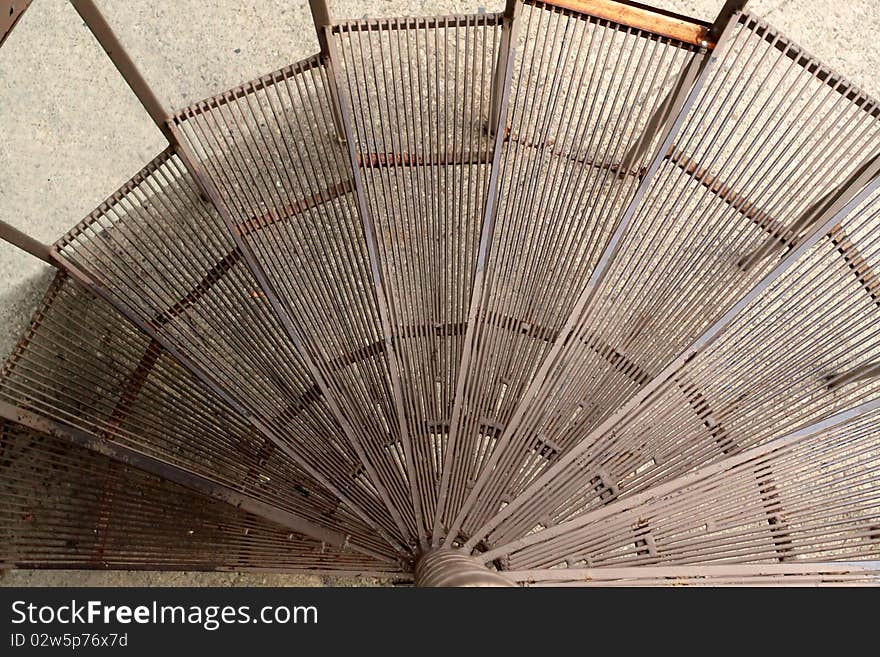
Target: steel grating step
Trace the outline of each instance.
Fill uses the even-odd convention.
[[[61,269],[0,380],[0,410],[17,442],[66,446],[65,463],[102,461],[159,495],[196,496],[202,509],[293,531],[295,546],[282,555],[273,538],[228,537],[229,560],[199,567],[414,572],[415,561],[435,548],[455,548],[524,585],[869,583],[877,578],[880,543],[877,412],[880,401],[880,109],[875,101],[736,2],[727,2],[713,25],[617,0],[510,1],[502,14],[330,22],[322,2],[312,2],[321,53],[172,113],[165,113],[90,0],[74,0],[75,5],[171,145],[49,249],[7,227],[3,235]],[[126,552],[153,554],[147,533],[142,546],[120,546],[108,564],[122,567]],[[85,487],[82,499],[112,506],[116,497]],[[198,559],[198,541],[178,559]],[[45,559],[64,564],[61,548]],[[4,561],[39,566],[23,556]]]
[[[0,562],[4,567],[121,569],[318,572],[332,571],[391,574],[397,566],[328,544],[206,496],[195,494],[186,488],[64,440],[5,421],[0,426],[0,467],[3,473],[3,485],[0,489],[0,544]]]
[[[58,273],[20,344],[5,364],[0,382],[0,401],[13,415],[29,414],[32,429],[53,432],[122,462],[146,462],[151,471],[262,515],[276,522],[288,523],[293,530],[307,528],[315,535],[342,548],[346,544],[395,562],[395,553],[329,491],[294,464],[211,391],[203,387],[163,349],[63,272]]]

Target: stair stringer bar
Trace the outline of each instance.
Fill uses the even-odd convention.
[[[422,550],[427,549],[426,526],[421,496],[419,492],[411,435],[407,424],[402,391],[399,358],[394,340],[389,301],[381,266],[375,226],[364,188],[349,108],[351,102],[343,92],[340,77],[340,56],[329,25],[324,27],[327,46],[326,63],[332,96],[335,100],[350,162],[358,208],[358,213],[363,224],[363,232],[367,247],[375,300],[378,307],[385,344],[398,432],[403,443],[407,478],[416,524],[416,540]]]

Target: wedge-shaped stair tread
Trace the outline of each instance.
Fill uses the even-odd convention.
[[[373,484],[383,490],[408,530],[415,533],[413,499],[408,487],[407,438],[401,424],[400,389],[391,375],[380,310],[381,290],[375,289],[371,271],[370,223],[357,204],[355,173],[348,149],[338,139],[334,122],[334,80],[321,58],[313,58],[243,86],[239,93],[227,93],[195,104],[176,115],[175,122],[234,221],[244,244],[251,250],[289,318],[308,361],[316,370],[324,397],[345,419],[345,429],[350,441],[360,445],[371,469]]]
[[[75,4],[171,145],[50,249],[0,225],[13,241],[62,269],[2,375],[0,411],[19,444],[60,445],[71,473],[76,455],[149,484],[151,492],[167,486],[231,520],[211,535],[248,567],[320,569],[333,558],[341,570],[415,571],[431,553],[483,575],[482,563],[523,585],[875,584],[880,568],[877,432],[880,391],[880,104],[737,3],[727,1],[716,24],[706,24],[632,2],[510,2],[501,14],[330,22],[320,2],[312,3],[320,53],[166,115],[87,0]],[[188,564],[202,544],[194,537],[157,565]],[[237,535],[246,524],[288,531],[293,547],[284,554],[271,531]],[[114,487],[93,505],[99,523],[117,498]],[[21,459],[6,465],[14,481],[36,479]],[[143,566],[158,551],[144,533]],[[123,545],[108,565],[125,563]]]
[[[501,451],[485,486],[474,487],[471,496],[481,498],[465,525],[471,528],[493,515],[501,498],[509,497],[619,409],[757,284],[837,206],[837,194],[875,162],[880,149],[880,121],[870,111],[875,105],[845,83],[829,84],[822,67],[755,18],[745,14],[729,28],[690,96],[694,104],[654,158],[648,177],[620,219],[616,246],[585,287],[560,337],[498,441]],[[850,101],[850,93],[864,99],[860,106]],[[829,304],[830,292],[813,298]],[[842,286],[855,279],[840,273]],[[758,223],[751,213],[761,211]]]
[[[62,272],[57,275],[19,346],[6,363],[0,385],[0,400],[54,421],[57,426],[87,434],[99,445],[104,442],[147,455],[159,462],[203,478],[275,509],[289,512],[364,549],[394,559],[394,551],[325,488],[291,462],[264,436],[256,431],[209,390],[203,387],[158,345],[136,329],[103,300],[97,298]]]
[[[743,308],[726,330],[707,350],[667,376],[649,401],[615,416],[597,431],[580,434],[576,458],[562,460],[541,472],[533,481],[526,503],[497,525],[496,536],[514,537],[533,528],[536,515],[553,523],[687,473],[692,468],[718,460],[849,407],[880,398],[880,375],[868,367],[880,358],[880,310],[853,266],[852,254],[858,249],[862,269],[880,261],[880,195],[876,192],[784,274]],[[834,244],[846,233],[850,258]]]
[[[58,243],[60,256],[87,279],[98,281],[94,289],[119,307],[167,349],[202,374],[202,380],[220,394],[298,464],[392,537],[397,527],[358,454],[303,362],[269,303],[218,213],[201,199],[198,188],[176,155],[167,150]]]
[[[880,542],[880,494],[875,485],[880,469],[880,411],[875,410],[826,430],[798,432],[744,452],[627,499],[622,499],[547,530],[539,531],[485,555],[485,559],[506,555],[511,570],[662,565],[756,563],[789,563],[868,560],[876,556]]]
[[[446,453],[444,524],[450,524],[485,466],[535,371],[547,354],[604,249],[619,214],[637,188],[640,174],[655,139],[644,130],[654,112],[662,113],[666,97],[681,72],[694,60],[694,47],[599,20],[538,6],[523,8],[514,59],[498,66],[509,66],[509,98],[501,112],[489,201],[480,220],[480,244],[474,290],[468,302],[467,332],[461,357]]]
[[[417,484],[426,534],[432,530],[456,380],[479,241],[480,224],[491,170],[493,142],[488,130],[493,72],[499,49],[501,16],[494,14],[428,20],[352,21],[334,28],[333,51],[341,65],[341,93],[351,107],[352,129],[368,213],[372,218],[377,239],[377,259],[387,295],[389,321],[401,391],[401,401],[413,447]]]
[[[349,571],[392,575],[394,567],[361,554],[341,550],[296,533],[225,504],[197,494],[161,478],[143,472],[64,441],[2,421],[0,425],[0,518],[0,565],[33,568],[85,568],[193,570]]]

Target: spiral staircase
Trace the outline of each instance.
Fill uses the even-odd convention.
[[[726,2],[713,24],[618,0],[510,0],[502,13],[333,22],[323,1],[311,1],[320,53],[172,113],[160,104],[92,0],[71,2],[170,145],[54,245],[43,244],[5,223],[0,235],[58,270],[0,378],[0,563],[1,567],[329,572],[411,579],[425,586],[848,585],[880,583],[880,105],[735,1]],[[4,38],[28,2],[4,2]]]

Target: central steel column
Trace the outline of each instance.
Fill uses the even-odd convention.
[[[487,569],[482,563],[462,552],[441,548],[423,554],[416,563],[415,574],[415,586],[420,587],[515,587],[514,583],[506,578],[499,572]]]

